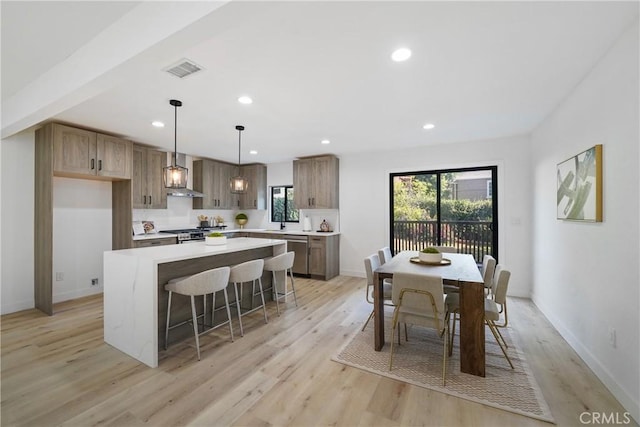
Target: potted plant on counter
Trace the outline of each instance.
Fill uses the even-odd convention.
[[[442,262],[442,253],[436,248],[431,246],[422,250],[419,254],[419,259],[423,262],[436,264]]]
[[[244,225],[246,224],[248,220],[248,216],[246,214],[242,213],[238,213],[235,217],[236,224],[237,223],[240,227],[240,229],[243,229]]]
[[[225,235],[219,232],[213,232],[209,234],[208,234],[205,239],[205,244],[208,245],[222,245],[226,244],[226,239],[227,239]]]

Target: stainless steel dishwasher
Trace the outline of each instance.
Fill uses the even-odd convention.
[[[308,276],[309,272],[308,268],[308,237],[301,235],[285,234],[282,238],[287,241],[288,251],[293,251],[295,254],[294,264],[292,270],[294,274],[296,274]]]

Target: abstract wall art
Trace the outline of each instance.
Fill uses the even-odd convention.
[[[579,221],[602,222],[603,218],[602,181],[602,145],[598,144],[562,162],[557,165],[557,219]]]

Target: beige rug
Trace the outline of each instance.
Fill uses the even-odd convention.
[[[517,347],[517,340],[512,339],[515,332],[510,328],[500,329],[508,345],[507,351],[515,369],[511,369],[489,329],[486,329],[486,378],[460,373],[459,341],[458,328],[454,342],[453,354],[448,360],[446,386],[442,388],[442,368],[443,342],[435,331],[416,326],[409,329],[409,342],[405,342],[403,332],[401,346],[394,345],[394,357],[393,370],[389,371],[389,346],[391,331],[389,318],[385,324],[386,343],[381,352],[373,351],[373,320],[363,332],[359,331],[332,360],[373,373],[483,404],[548,422],[554,423],[553,417],[523,354]]]

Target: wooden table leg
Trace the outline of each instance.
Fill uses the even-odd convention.
[[[460,284],[460,344],[461,372],[484,377],[485,375],[485,349],[484,306],[484,286],[480,283],[472,283],[466,282]]]
[[[383,279],[379,277],[378,273],[374,272],[374,319],[373,317],[374,325],[374,351],[380,351],[384,345],[385,342],[384,337],[384,323],[383,288]]]

